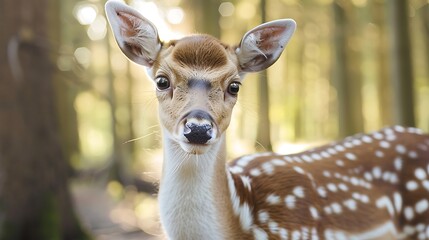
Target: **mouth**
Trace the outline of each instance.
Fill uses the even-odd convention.
[[[200,155],[206,153],[211,146],[212,145],[207,143],[203,144],[187,143],[188,142],[179,141],[179,144],[182,149],[186,152],[190,154],[196,155]]]

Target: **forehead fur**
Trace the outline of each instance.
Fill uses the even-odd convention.
[[[226,50],[227,46],[220,43],[220,41],[215,38],[208,35],[193,35],[195,36],[186,37],[177,41],[173,43],[175,46],[172,55],[173,59],[177,60],[180,64],[185,65],[189,67],[202,68],[215,68],[227,65],[227,55]]]

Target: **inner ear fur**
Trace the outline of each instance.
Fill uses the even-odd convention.
[[[262,24],[247,32],[243,37],[239,46],[236,50],[236,52],[242,72],[254,72],[263,70],[267,68],[277,61],[293,34],[296,28],[296,24],[294,20],[290,19],[281,19]]]
[[[145,18],[136,10],[120,2],[110,0],[106,4],[105,9],[108,20],[113,32],[115,39],[123,53],[131,60],[137,63],[148,67],[152,66],[158,55],[162,45],[159,39],[159,36],[156,27],[150,21]]]

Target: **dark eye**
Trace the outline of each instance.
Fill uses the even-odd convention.
[[[240,83],[236,82],[233,82],[229,84],[228,88],[228,92],[232,95],[237,95],[239,91],[240,87]]]
[[[168,89],[170,86],[170,80],[168,78],[164,77],[160,76],[162,77],[157,77],[155,81],[156,81],[156,83],[157,89],[161,91],[164,90]]]

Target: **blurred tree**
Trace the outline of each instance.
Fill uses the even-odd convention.
[[[57,50],[59,23],[59,10],[58,1],[50,0],[27,1],[21,0],[1,0],[0,5],[0,49],[8,49],[0,53],[0,210],[0,239],[85,239],[89,238],[80,226],[73,209],[68,185],[69,167],[61,148],[59,129],[54,105],[55,101],[53,83],[56,70],[53,53]]]
[[[116,113],[118,109],[117,94],[115,90],[114,81],[115,80],[111,65],[107,68],[108,90],[108,100],[110,107],[110,115],[112,122],[112,128],[111,130],[113,138],[113,150],[111,158],[112,163],[109,170],[110,180],[116,180],[126,186],[132,183],[130,179],[131,175],[127,170],[129,169],[125,166],[128,165],[130,159],[125,158],[124,155],[127,153],[121,151],[121,147],[125,147],[120,143],[121,139],[124,143],[126,141],[120,138],[120,125],[118,122],[117,114]],[[109,37],[106,37],[105,39],[107,55],[107,60],[108,64],[111,64],[111,51],[109,41]],[[130,125],[128,128],[132,127]]]
[[[258,74],[258,83],[257,87],[258,97],[258,121],[257,126],[256,145],[256,149],[261,151],[272,151],[271,139],[271,135],[270,133],[271,127],[269,115],[269,110],[270,106],[269,99],[269,94],[268,90],[269,90],[267,74],[267,69]],[[260,0],[260,5],[261,23],[265,23],[267,21],[266,14],[266,0]]]
[[[207,0],[203,1],[199,0],[187,0],[185,3],[185,7],[188,11],[188,12],[193,14],[193,21],[195,28],[196,32],[200,33],[209,34],[218,38],[220,38],[221,33],[219,25],[220,14],[218,10],[221,1],[217,0]]]
[[[420,20],[421,18],[423,28],[424,36],[423,41],[425,42],[426,52],[426,62],[429,62],[429,2],[423,5],[419,11],[420,15]],[[429,70],[428,68],[427,70]]]
[[[377,78],[378,80],[378,98],[379,104],[381,125],[383,126],[388,125],[392,123],[392,106],[390,103],[392,98],[391,93],[391,87],[389,83],[389,68],[388,63],[388,46],[384,43],[388,42],[388,39],[386,25],[386,18],[384,9],[385,7],[385,3],[380,1],[372,1],[370,6],[373,10],[372,15],[374,22],[378,28],[378,41],[376,44],[377,52],[378,74]]]
[[[304,75],[303,68],[301,67],[297,74],[294,85],[296,88],[296,97],[294,107],[294,135],[295,141],[305,138],[305,118],[304,109],[306,108],[305,103],[305,93],[306,83],[307,82],[303,81]],[[295,43],[296,47],[298,53],[295,61],[302,67],[304,60],[304,45],[305,45],[304,41],[296,41],[299,43]]]
[[[334,40],[334,65],[333,69],[334,73],[333,78],[333,83],[337,90],[337,91],[339,126],[339,136],[343,137],[354,134],[363,130],[362,106],[360,77],[357,57],[350,48],[350,44],[354,44],[351,40],[356,29],[354,28],[353,23],[350,19],[350,15],[352,10],[351,2],[338,0],[333,2],[334,26],[335,31]]]
[[[398,0],[392,0],[387,2],[388,8],[388,20],[390,27],[390,50],[391,54],[390,58],[391,66],[390,78],[393,89],[393,106],[394,120],[395,124],[399,124],[409,126],[415,126],[413,84],[414,80],[413,75],[410,40],[409,30],[408,1]]]

